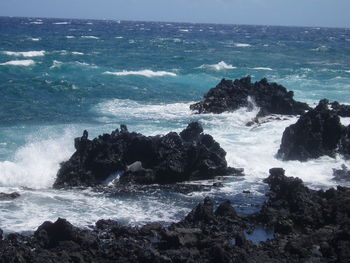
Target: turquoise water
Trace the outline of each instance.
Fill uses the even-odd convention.
[[[324,97],[344,103],[350,103],[350,29],[227,25],[54,19],[0,17],[0,191],[18,191],[23,195],[19,200],[0,203],[0,226],[6,230],[31,231],[43,221],[61,216],[79,225],[86,225],[102,217],[118,219],[126,223],[137,224],[152,221],[169,222],[178,220],[206,195],[212,196],[218,201],[228,198],[235,202],[235,207],[244,212],[250,212],[263,201],[266,187],[260,180],[267,176],[269,168],[276,166],[285,168],[288,175],[301,177],[310,187],[319,188],[334,186],[331,176],[332,170],[348,162],[339,157],[333,159],[326,157],[304,163],[279,161],[274,156],[279,146],[284,128],[296,121],[296,117],[264,124],[258,127],[246,127],[245,123],[253,118],[258,109],[249,112],[245,108],[233,113],[203,116],[192,114],[189,109],[191,102],[200,100],[203,94],[218,83],[222,78],[240,78],[250,74],[255,81],[265,76],[270,81],[275,81],[294,91],[296,99],[313,104]],[[90,138],[113,130],[123,123],[133,130],[149,135],[166,133],[172,130],[181,131],[191,120],[198,120],[202,122],[206,132],[212,134],[227,152],[227,159],[230,165],[245,168],[247,176],[243,179],[228,179],[224,184],[224,188],[207,193],[196,193],[185,195],[166,193],[108,197],[88,191],[56,191],[51,189],[60,162],[66,160],[74,152],[73,137],[81,136],[83,129],[89,129]],[[253,194],[243,195],[242,190],[250,190]],[[349,124],[350,120],[344,117],[343,124]]]

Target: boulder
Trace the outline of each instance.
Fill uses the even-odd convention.
[[[211,135],[204,134],[202,126],[195,122],[190,124],[181,133],[171,132],[163,136],[145,136],[141,134],[128,131],[126,125],[121,125],[120,132],[118,129],[110,134],[104,134],[92,140],[88,140],[88,134],[85,130],[83,136],[75,139],[75,145],[76,151],[69,160],[61,164],[54,186],[56,188],[80,186],[94,186],[109,182],[119,177],[118,183],[149,184],[169,184],[178,182],[212,178],[223,175],[242,175],[242,170],[228,167],[225,157],[226,153],[214,139]]]
[[[293,160],[306,161],[312,158],[317,158],[324,155],[334,156],[339,145],[340,140],[344,134],[345,127],[340,122],[339,116],[328,108],[328,100],[325,99],[320,101],[318,105],[313,109],[302,115],[296,123],[286,128],[283,135],[280,147],[277,154],[278,157],[284,160]]]
[[[222,79],[220,83],[214,88],[210,89],[204,96],[204,100],[200,102],[191,105],[190,109],[199,113],[216,113],[218,114],[227,111],[234,111],[241,107],[252,107],[253,102],[260,108],[259,117],[271,114],[275,114],[296,115],[303,114],[306,110],[310,109],[308,105],[294,100],[293,98],[294,94],[293,91],[289,91],[284,87],[276,83],[270,83],[264,78],[252,84],[250,76],[241,79],[231,80]]]
[[[332,110],[336,112],[339,116],[344,117],[350,117],[350,105],[340,104],[339,102],[335,101],[331,103],[331,106]]]

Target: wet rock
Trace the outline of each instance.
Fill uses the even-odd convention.
[[[317,158],[324,155],[333,156],[336,152],[337,148],[344,133],[345,127],[340,122],[339,116],[328,108],[328,101],[325,99],[320,101],[316,108],[309,111],[300,117],[296,123],[286,128],[283,135],[280,147],[277,154],[278,157],[284,160],[292,160],[307,161],[308,159]]]
[[[333,169],[333,180],[338,181],[350,181],[350,171],[346,165],[345,167],[344,163],[341,168],[342,169]]]
[[[0,192],[0,200],[16,199],[16,198],[20,197],[20,194],[16,192],[10,193],[6,193]]]
[[[3,238],[3,231],[0,227],[0,240],[4,239]]]
[[[216,176],[227,175],[242,175],[242,170],[228,167],[225,158],[226,153],[210,135],[204,134],[202,126],[195,122],[190,124],[179,134],[171,132],[163,136],[151,136],[147,137],[141,134],[128,131],[125,125],[110,134],[104,134],[92,140],[88,140],[88,134],[85,130],[82,137],[75,139],[75,145],[76,151],[68,161],[62,163],[54,184],[55,188],[78,186],[95,186],[114,178],[116,174],[120,175],[119,183],[148,184],[169,184],[177,182],[204,179],[211,179]]]
[[[339,116],[344,117],[350,117],[350,105],[339,104],[339,102],[335,101],[334,102],[330,104],[332,105],[331,106],[332,110],[336,112]]]
[[[346,159],[350,159],[350,125],[345,128],[344,129],[344,133],[340,140],[339,145],[339,153],[341,153]]]
[[[280,114],[293,115],[302,114],[310,108],[306,103],[302,103],[294,100],[293,97],[294,96],[293,91],[289,91],[284,87],[276,83],[269,83],[265,78],[260,80],[259,82],[252,83],[250,76],[241,79],[231,80],[222,79],[220,83],[214,88],[210,89],[209,92],[204,95],[204,100],[200,102],[191,105],[190,109],[200,113],[221,113],[227,111],[233,111],[241,107],[252,107],[252,103],[249,98],[251,98],[261,110],[258,117],[269,115],[267,114]]]

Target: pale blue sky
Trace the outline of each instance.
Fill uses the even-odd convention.
[[[0,16],[20,16],[43,17],[74,18],[109,19],[132,20],[159,21],[197,22],[218,23],[243,24],[282,25],[318,26],[341,27],[350,27],[350,0],[0,0]]]

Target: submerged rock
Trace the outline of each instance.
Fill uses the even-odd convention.
[[[198,112],[199,113],[221,113],[227,111],[233,111],[241,107],[249,107],[253,105],[248,98],[252,98],[253,102],[261,109],[258,116],[264,116],[270,114],[275,114],[296,115],[302,114],[310,108],[306,103],[302,103],[294,100],[293,98],[294,94],[293,91],[289,91],[284,87],[276,83],[270,83],[264,78],[258,82],[252,83],[250,76],[241,79],[231,80],[222,79],[220,83],[214,88],[210,89],[204,96],[204,101],[199,102],[191,105],[190,109]]]
[[[316,108],[309,111],[300,117],[296,123],[286,128],[283,135],[280,147],[277,154],[278,157],[284,160],[293,160],[306,161],[312,158],[317,158],[324,155],[334,156],[339,145],[341,139],[344,134],[345,127],[340,122],[339,116],[328,108],[328,100],[325,99],[320,101]],[[343,142],[344,148],[343,152],[347,151],[348,140]]]
[[[168,184],[185,181],[204,179],[210,179],[222,175],[242,175],[242,170],[228,167],[225,157],[226,153],[210,135],[204,134],[202,126],[195,121],[179,134],[171,132],[163,136],[145,136],[141,134],[128,131],[126,125],[121,125],[120,132],[118,129],[110,134],[104,134],[92,140],[88,140],[88,133],[84,130],[84,135],[80,138],[75,139],[75,145],[76,151],[68,161],[62,163],[54,184],[55,188],[78,186],[93,186],[108,182],[115,178],[119,177],[119,183],[146,184]]]
[[[342,169],[333,169],[333,180],[338,181],[350,181],[350,171],[346,165],[345,167],[344,163],[341,168]]]
[[[0,192],[0,200],[16,199],[16,198],[20,197],[20,194],[16,192],[10,193],[6,193]]]

